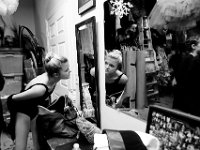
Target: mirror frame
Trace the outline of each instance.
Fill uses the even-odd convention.
[[[134,20],[132,15],[133,20],[129,20],[131,15],[129,16],[124,14],[122,18],[121,17],[118,13],[113,12],[111,2],[110,0],[106,0],[103,5],[104,5],[104,39],[105,45],[104,45],[106,50],[111,50],[116,49],[120,50],[120,42],[125,46],[132,48],[134,53],[133,58],[131,58],[131,62],[128,61],[128,63],[126,61],[122,60],[122,65],[123,67],[124,66],[123,62],[125,62],[130,65],[132,69],[132,67],[134,67],[134,71],[135,79],[133,79],[134,87],[134,91],[127,90],[127,89],[132,89],[132,87],[130,88],[126,85],[125,88],[124,93],[117,98],[120,102],[127,100],[129,106],[125,107],[121,105],[120,107],[115,105],[115,103],[113,107],[108,105],[105,106],[115,109],[113,110],[115,110],[130,116],[137,119],[146,121],[147,119],[147,111],[146,104],[147,106],[146,93],[146,87],[145,80],[146,76],[145,69],[145,54],[143,50],[142,51],[141,43],[140,38],[141,40],[141,34],[140,25],[144,16],[143,12],[145,11],[143,7],[141,10],[139,6],[132,4],[134,9],[130,9],[130,13],[134,14],[133,13],[133,11],[138,10],[138,16],[134,18]],[[131,38],[126,39],[125,36],[130,32],[133,27],[135,28],[133,32],[137,33]],[[122,70],[122,72],[126,74],[128,78],[133,78],[124,72],[124,68],[122,67],[123,72]],[[137,26],[130,26],[130,23],[134,24]],[[126,84],[127,84],[131,83],[129,79]],[[124,55],[122,52],[122,59],[126,54]],[[130,95],[130,93],[134,93],[134,96]],[[105,34],[109,31],[110,31],[107,35]],[[127,98],[130,96],[132,98]],[[123,30],[118,30],[118,29],[122,29]],[[129,57],[131,55],[129,54],[128,54]],[[135,42],[133,41],[131,40],[135,40]],[[129,52],[130,48],[127,52]],[[121,37],[118,36],[120,35]]]
[[[96,20],[95,16],[93,16],[75,25],[76,40],[77,54],[78,69],[79,81],[80,96],[80,100],[81,110],[83,109],[83,99],[82,86],[81,69],[80,53],[81,49],[81,43],[80,30],[81,32],[80,27],[84,26],[88,24],[91,24],[92,26],[93,41],[92,42],[94,53],[94,67],[97,68],[98,66],[98,54],[97,49],[96,32]],[[94,107],[95,111],[95,115],[97,122],[97,126],[100,127],[100,119],[99,102],[99,83],[98,69],[95,69],[95,82],[96,96],[95,100],[96,106]]]
[[[185,43],[184,43],[189,35],[190,34],[199,34],[199,20],[193,20],[196,21],[196,25],[193,27],[186,29],[186,25],[180,26],[184,23],[175,25],[176,23],[172,21],[171,23],[160,25],[162,24],[155,24],[159,19],[159,8],[163,6],[157,7],[158,2],[154,1],[155,3],[152,8],[148,14],[144,6],[144,11],[141,16],[141,20],[134,19],[133,16],[134,12],[129,18],[126,16],[130,20],[138,24],[139,33],[142,33],[138,40],[139,45],[143,45],[139,49],[144,52],[148,49],[155,51],[150,51],[144,55],[145,62],[145,77],[144,82],[145,82],[143,90],[145,94],[141,95],[141,97],[143,96],[145,100],[145,108],[149,109],[149,105],[160,105],[164,107],[168,107],[172,109],[179,109],[174,107],[175,93],[178,87],[171,84],[174,71],[174,67],[169,65],[169,57],[178,55],[179,58],[184,52]],[[115,46],[116,33],[116,29],[120,29],[127,24],[123,23],[123,26],[120,21],[120,13],[110,12],[114,10],[109,8],[113,7],[111,6],[111,0],[106,0],[104,3],[104,34],[106,31],[110,31],[110,36],[106,38],[106,34],[104,38],[105,44],[106,49]],[[106,30],[105,23],[105,16],[108,17],[107,20],[109,28]],[[139,115],[140,115],[143,110],[135,109]],[[173,62],[173,65],[177,66],[179,62]],[[142,90],[138,88],[136,91],[136,95],[138,95],[138,91]],[[163,47],[157,50],[156,46]],[[159,62],[157,59],[162,59],[163,56],[163,60]],[[136,97],[136,102],[141,100]],[[148,76],[152,79],[148,82]],[[161,15],[161,20],[165,17]],[[137,67],[140,69],[144,68],[144,67]],[[188,21],[184,18],[185,23]],[[118,42],[119,40],[123,41],[119,37]],[[155,74],[151,76],[148,74]],[[185,30],[181,30],[184,28],[185,26]],[[144,42],[144,36],[146,40]],[[106,46],[106,42],[109,43]],[[146,44],[150,44],[147,47]],[[139,83],[137,79],[136,83]],[[166,80],[168,82],[162,82]],[[119,110],[123,111],[123,108]],[[133,7],[134,9],[138,7]],[[122,29],[122,34],[124,31]],[[178,59],[174,57],[177,61]],[[157,52],[160,51],[160,54]],[[147,3],[143,6],[147,5]],[[168,38],[168,34],[170,37]],[[126,40],[124,43],[126,44]],[[150,41],[149,43],[146,41]],[[154,64],[150,62],[154,62]],[[115,109],[115,105],[113,108]]]

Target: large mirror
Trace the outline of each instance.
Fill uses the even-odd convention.
[[[192,2],[186,1],[180,3],[177,1],[171,1],[166,5],[164,0],[162,2],[153,0],[147,2],[143,1],[126,0],[122,1],[118,0],[107,0],[104,4],[104,16],[105,64],[106,97],[106,102],[107,106],[121,111],[129,115],[147,120],[148,106],[154,104],[176,109],[193,114],[198,115],[198,110],[194,110],[195,106],[200,104],[196,101],[200,99],[197,95],[198,91],[194,88],[190,82],[186,82],[186,80],[192,80],[197,85],[198,81],[197,76],[199,72],[197,66],[200,61],[195,59],[198,59],[198,52],[200,49],[198,46],[200,31],[199,19],[200,13],[199,9],[200,5],[199,1]],[[191,57],[195,60],[195,66],[193,63],[194,61],[188,62]],[[192,101],[193,97],[193,104],[188,105],[188,101]],[[178,84],[179,79],[182,80],[182,84]],[[195,50],[195,52],[191,53],[190,49]],[[114,92],[113,93],[109,92],[111,88]],[[189,75],[189,70],[193,74]]]
[[[117,109],[132,116],[143,118],[146,118],[146,113],[145,107],[146,103],[145,84],[145,70],[144,55],[141,50],[141,46],[139,42],[139,31],[138,24],[140,20],[144,13],[143,1],[137,3],[137,5],[129,1],[120,1],[108,0],[104,2],[104,19],[105,59],[105,76],[106,98],[106,102],[107,106]],[[142,115],[140,115],[138,111],[141,111]]]
[[[84,117],[99,124],[99,112],[98,87],[98,74],[96,71],[93,77],[90,73],[90,69],[97,68],[97,62],[96,39],[95,17],[92,17],[88,19],[79,23],[75,26],[76,30],[77,50],[78,69],[79,73],[79,77],[80,97],[80,101],[82,110]]]

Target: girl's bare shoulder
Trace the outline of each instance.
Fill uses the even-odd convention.
[[[120,81],[121,83],[125,83],[126,84],[128,80],[128,78],[124,73],[121,77]]]

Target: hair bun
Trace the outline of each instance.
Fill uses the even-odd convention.
[[[116,49],[115,48],[112,52],[118,55],[122,56],[122,54],[120,50]]]
[[[45,63],[46,63],[50,62],[53,57],[54,57],[52,53],[48,53],[45,58]]]

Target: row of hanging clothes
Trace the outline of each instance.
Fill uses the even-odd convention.
[[[123,45],[122,47],[121,45],[122,57],[122,72],[127,75],[128,79],[128,81],[125,88],[124,95],[125,98],[124,99],[125,106],[129,108],[141,108],[146,104],[144,96],[145,94],[145,67],[144,56],[144,52],[134,46],[127,46]]]

